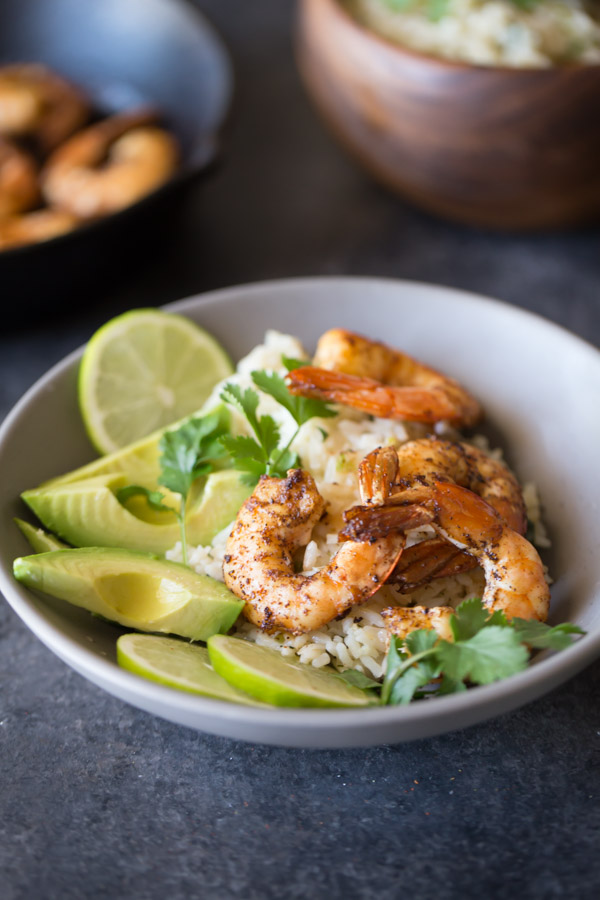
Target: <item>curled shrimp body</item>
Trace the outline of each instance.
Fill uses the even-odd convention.
[[[19,137],[32,137],[44,154],[55,148],[84,124],[89,114],[89,104],[78,89],[46,67],[36,64],[18,64],[0,67],[0,135]]]
[[[404,535],[397,530],[380,540],[344,543],[329,564],[310,576],[295,572],[293,558],[295,552],[308,543],[312,530],[322,515],[325,504],[311,475],[303,469],[289,470],[285,479],[263,475],[253,493],[241,508],[227,545],[224,566],[225,584],[245,603],[244,614],[248,620],[266,631],[285,631],[298,634],[318,629],[373,594],[390,574],[404,546]],[[405,519],[418,524],[431,515],[420,510],[406,509]]]
[[[415,421],[432,424],[444,420],[458,426],[471,426],[479,419],[481,412],[479,404],[458,382],[425,365],[404,353],[381,343],[342,329],[334,329],[325,333],[318,343],[313,365],[294,370],[288,374],[288,385],[292,393],[347,405],[378,417]]]
[[[493,507],[479,496],[466,488],[451,482],[434,481],[417,491],[410,489],[394,495],[394,504],[389,506],[365,507],[362,512],[355,510],[343,532],[344,537],[354,537],[364,541],[370,536],[376,538],[393,530],[393,510],[401,510],[397,527],[404,531],[405,511],[401,505],[416,503],[432,514],[431,524],[443,538],[475,558],[483,568],[486,582],[482,601],[491,610],[503,610],[507,616],[546,621],[549,604],[549,591],[544,575],[544,569],[537,551],[522,535],[513,530]],[[399,609],[394,612],[393,623],[396,627],[411,615]],[[446,607],[438,607],[445,611],[442,615],[449,618],[453,610]]]
[[[16,216],[12,216],[0,221],[0,250],[21,246],[32,243],[48,240],[71,231],[78,223],[76,219],[68,213],[59,209],[46,208]]]
[[[408,442],[398,448],[386,447],[375,450],[362,461],[359,467],[359,482],[363,503],[392,505],[396,502],[406,502],[406,491],[413,491],[418,495],[438,481],[450,481],[467,488],[481,497],[499,513],[510,528],[521,534],[525,533],[527,522],[526,510],[520,486],[513,474],[501,463],[471,445],[441,440],[422,439]],[[470,554],[439,538],[433,538],[405,549],[390,580],[398,584],[403,591],[408,591],[435,578],[458,574],[475,567],[478,561]]]
[[[42,174],[42,185],[44,194],[49,203],[62,209],[81,219],[93,219],[127,207],[164,183],[174,171],[177,163],[178,153],[174,139],[163,130],[150,124],[156,118],[151,112],[142,112],[117,115],[102,121],[77,134],[55,151],[47,163]]]
[[[38,190],[35,164],[28,154],[21,150],[11,143],[0,138],[0,221],[7,217],[16,215],[32,207],[38,198]]]

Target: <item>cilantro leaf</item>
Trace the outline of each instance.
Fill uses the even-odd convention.
[[[275,373],[263,371],[254,371],[252,375],[253,382],[265,393],[271,396],[290,413],[299,428],[312,418],[329,418],[337,416],[337,412],[325,402],[302,397],[291,394],[283,378]]]
[[[176,510],[162,502],[164,499],[164,494],[160,491],[153,491],[138,485],[130,485],[119,489],[116,493],[117,500],[124,505],[131,497],[138,496],[144,496],[149,506],[156,511],[167,511],[176,514]]]
[[[460,603],[455,612],[450,618],[450,625],[455,641],[465,640],[471,638],[483,627],[484,627],[489,616],[489,612],[482,602],[479,598],[470,598]]]
[[[311,365],[311,361],[308,359],[298,359],[282,355],[282,363],[288,372],[292,371],[296,369]]]
[[[441,696],[450,694],[463,692],[468,689],[463,681],[456,681],[452,679],[447,675],[444,675],[442,679],[438,690],[437,695]]]
[[[512,628],[495,625],[483,628],[469,639],[454,643],[442,641],[437,649],[437,655],[445,674],[455,681],[461,681],[467,678],[474,683],[487,684],[517,673],[526,668],[529,657],[527,649],[520,641],[519,637]]]
[[[259,418],[258,423],[258,428],[257,435],[264,449],[268,459],[270,459],[272,455],[278,448],[280,439],[280,431],[279,427],[271,416],[266,415]]]
[[[487,684],[520,672],[527,667],[530,648],[562,649],[571,644],[574,636],[585,633],[578,626],[566,623],[552,627],[540,622],[515,618],[509,622],[503,610],[489,611],[478,598],[471,598],[460,604],[450,619],[454,641],[445,641],[435,631],[422,629],[411,632],[403,639],[392,637],[389,644],[386,672],[382,687],[381,704],[401,704],[432,696],[441,696],[466,690],[465,681],[481,684]],[[441,677],[439,684],[434,683]]]
[[[224,385],[220,396],[225,403],[235,407],[244,415],[255,437],[239,439],[226,435],[221,440],[222,447],[233,459],[235,467],[244,473],[242,480],[251,486],[257,483],[260,475],[265,474],[284,478],[288,470],[301,465],[300,458],[290,447],[300,428],[306,421],[316,416],[330,417],[338,414],[321,402],[293,396],[289,391],[283,378],[276,373],[260,370],[251,373],[254,384],[260,390],[274,399],[289,412],[298,428],[285,445],[281,446],[281,430],[271,415],[258,415],[259,394],[251,388],[241,389],[238,385],[229,382]]]
[[[212,414],[199,418],[187,420],[178,429],[165,432],[159,443],[161,474],[157,482],[185,498],[188,494],[192,484],[199,476],[207,474],[213,470],[212,461],[225,453],[215,439],[222,428],[218,414]]]
[[[220,397],[224,402],[237,408],[248,421],[252,429],[258,437],[259,428],[256,414],[259,402],[258,394],[250,388],[243,390],[237,385],[233,383],[227,382],[224,386],[222,391]]]
[[[263,447],[254,439],[248,436],[239,436],[223,435],[220,440],[224,448],[234,459],[236,468],[243,473],[241,480],[245,485],[254,486],[260,477],[267,470],[268,458]]]
[[[411,632],[406,636],[404,644],[412,656],[431,650],[436,645],[440,638],[438,632],[432,629],[419,629]]]
[[[293,451],[286,449],[278,456],[271,469],[271,474],[281,477],[285,477],[289,469],[298,468],[300,465],[300,457]]]
[[[391,705],[402,705],[410,703],[419,689],[429,683],[432,677],[431,670],[424,662],[420,662],[406,669],[396,680],[392,688],[388,703]]]
[[[130,485],[117,491],[117,498],[122,504],[135,495],[143,496],[152,509],[173,512],[180,524],[183,559],[187,564],[187,547],[185,525],[186,503],[191,486],[198,477],[206,475],[214,470],[214,462],[226,453],[219,439],[225,428],[220,415],[216,412],[200,417],[188,419],[177,428],[164,433],[159,442],[161,454],[159,461],[161,472],[157,482],[172,492],[180,495],[180,506],[177,510],[163,503],[164,495],[161,491],[153,491],[138,485]]]
[[[363,673],[354,669],[349,669],[342,672],[337,672],[336,675],[348,683],[361,689],[366,690],[379,690],[381,686],[379,682],[367,676]]]
[[[514,618],[511,623],[520,640],[534,649],[553,649],[557,650],[564,649],[573,643],[573,635],[586,634],[580,627],[569,623],[563,623],[553,627],[539,621]]]

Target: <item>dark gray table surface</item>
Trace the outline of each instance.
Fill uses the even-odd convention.
[[[299,751],[247,745],[201,734],[158,720],[109,696],[67,668],[27,631],[5,603],[0,608],[0,896],[7,900],[38,898],[250,898],[401,897],[588,898],[600,896],[599,716],[600,662],[546,697],[514,713],[459,733],[410,744],[351,751]],[[291,44],[292,3],[279,0],[205,0],[198,5],[210,15],[231,48],[239,81],[224,165],[197,193],[174,243],[97,304],[58,314],[49,324],[0,334],[0,418],[46,368],[84,341],[108,316],[134,306],[158,304],[209,288],[279,276],[326,274],[371,274],[423,280],[478,291],[537,312],[593,342],[600,343],[600,234],[597,230],[539,236],[496,235],[442,223],[405,205],[368,181],[327,136],[305,98],[294,67]]]

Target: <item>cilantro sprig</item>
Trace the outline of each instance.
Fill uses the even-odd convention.
[[[282,446],[281,430],[271,415],[258,415],[259,394],[251,388],[242,389],[233,383],[226,383],[220,395],[221,399],[244,415],[255,437],[225,435],[220,438],[221,444],[233,459],[234,467],[242,472],[242,482],[254,487],[262,473],[283,478],[289,469],[301,464],[298,455],[290,449],[302,426],[312,418],[329,418],[338,414],[325,402],[291,395],[283,377],[277,373],[261,370],[251,372],[252,383],[261,391],[270,396],[290,413],[297,427],[287,442]],[[307,362],[282,357],[283,363],[289,372]]]
[[[451,12],[451,0],[382,0],[382,3],[395,12],[406,12],[421,8],[426,16],[433,22],[438,22],[445,16]],[[527,12],[532,11],[543,0],[512,0],[512,3],[518,8]]]
[[[454,641],[443,640],[436,631],[423,629],[410,632],[404,639],[391,637],[387,658],[386,672],[381,690],[380,703],[386,705],[407,704],[413,700],[434,695],[442,695],[466,690],[467,684],[488,684],[525,670],[532,649],[563,649],[571,644],[574,636],[586,633],[576,625],[565,623],[553,627],[541,622],[514,618],[509,622],[502,611],[489,612],[480,599],[474,598],[462,602],[449,620]]]
[[[187,502],[192,485],[199,477],[207,475],[215,469],[215,462],[227,454],[221,440],[225,430],[221,416],[216,412],[200,417],[187,420],[178,428],[164,433],[159,444],[161,454],[159,461],[161,472],[157,482],[180,497],[179,509],[175,509],[164,502],[165,494],[159,490],[151,490],[139,485],[128,485],[117,492],[117,498],[122,504],[134,496],[143,496],[151,508],[157,511],[168,511],[176,516],[180,527],[183,561],[187,565],[186,508]]]

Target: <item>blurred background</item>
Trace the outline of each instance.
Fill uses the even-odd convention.
[[[68,334],[85,336],[110,315],[133,306],[154,305],[217,286],[274,277],[328,273],[370,274],[431,281],[486,293],[531,308],[583,334],[589,331],[590,317],[598,323],[597,289],[600,254],[597,228],[546,233],[495,232],[437,219],[382,188],[351,160],[323,126],[300,81],[294,56],[295,4],[290,0],[255,0],[250,4],[227,0],[196,0],[191,4],[208,17],[221,36],[234,64],[235,92],[213,165],[200,178],[185,180],[184,189],[147,225],[146,216],[126,220],[125,231],[132,251],[117,261],[101,248],[106,234],[98,225],[88,226],[101,250],[87,267],[78,247],[62,254],[57,268],[43,268],[43,280],[24,292],[23,283],[32,266],[20,258],[16,276],[3,279],[3,309],[29,304],[37,314],[26,317],[27,340],[60,324],[59,357],[69,347]],[[77,271],[76,292],[70,291],[71,269]],[[1,5],[5,20],[10,21],[11,3]]]

